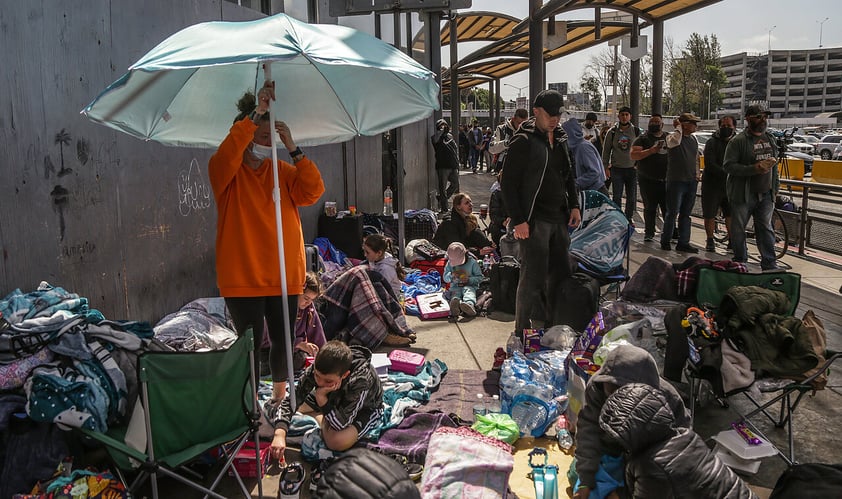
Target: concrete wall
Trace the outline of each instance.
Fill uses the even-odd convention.
[[[109,318],[156,321],[196,297],[217,296],[214,247],[216,218],[214,202],[207,176],[207,162],[213,151],[167,147],[138,140],[87,121],[78,112],[139,57],[173,32],[195,23],[214,20],[242,20],[258,17],[260,13],[220,0],[144,0],[88,0],[80,4],[52,1],[10,2],[0,9],[0,182],[0,297],[19,287],[24,292],[34,290],[42,280],[85,296]],[[306,153],[320,165],[328,190],[323,200],[335,200],[342,207],[353,201],[362,211],[379,211],[382,194],[380,137],[364,137],[345,144],[308,148]],[[425,122],[407,128],[402,155],[407,164],[411,207],[427,207],[426,194],[430,184]],[[319,205],[301,209],[306,241],[315,238],[317,216],[323,206]]]

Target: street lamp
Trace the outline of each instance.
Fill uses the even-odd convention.
[[[820,21],[815,21],[820,24],[820,29],[819,44],[819,48],[822,48],[822,36],[823,24],[830,19],[827,16],[824,20]]]
[[[768,31],[768,43],[767,52],[770,52],[771,50],[771,33],[776,27],[776,25],[773,25]]]
[[[504,82],[504,86],[508,86],[513,88],[517,90],[518,92],[518,99],[519,97],[520,99],[522,90],[528,87],[530,85],[527,85],[520,87],[513,85],[505,83]]]

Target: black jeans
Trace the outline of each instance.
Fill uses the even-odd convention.
[[[265,320],[271,342],[269,359],[273,382],[287,381],[288,371],[287,365],[282,296],[269,296],[267,297],[226,297],[225,302],[234,323],[238,335],[242,334],[251,326],[253,330],[256,353],[262,343]],[[290,343],[294,341],[295,322],[298,303],[298,295],[288,295]],[[259,378],[259,363],[255,362],[256,374]]]
[[[438,196],[440,211],[446,211],[449,209],[448,202],[449,198],[455,193],[459,191],[460,186],[459,181],[459,172],[455,169],[437,169],[436,171],[438,182]]]
[[[613,200],[618,206],[622,206],[622,197],[625,189],[626,201],[624,213],[629,222],[632,223],[636,209],[637,197],[637,172],[635,167],[625,168],[611,167],[611,178],[613,194]]]
[[[638,180],[640,192],[644,207],[643,213],[644,223],[644,237],[654,237],[659,207],[662,217],[666,217],[666,182],[662,180],[651,179],[639,175]]]
[[[567,223],[552,223],[536,221],[529,224],[530,235],[527,239],[519,240],[521,256],[521,266],[516,298],[515,328],[517,333],[522,333],[523,329],[530,328],[537,304],[543,303],[546,316],[538,318],[545,320],[545,328],[555,324],[557,315],[555,308],[558,293],[563,280],[571,275],[569,252],[570,241]]]

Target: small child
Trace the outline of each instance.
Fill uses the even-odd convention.
[[[443,277],[444,281],[451,284],[449,289],[451,318],[459,317],[461,311],[465,316],[472,317],[476,315],[476,296],[477,288],[483,278],[481,267],[474,257],[468,253],[465,246],[459,242],[449,244],[447,251],[447,262]]]
[[[380,380],[371,362],[371,352],[363,346],[349,346],[337,339],[326,343],[316,356],[314,363],[306,368],[296,388],[296,402],[298,407],[292,408],[288,397],[280,401],[274,399],[266,402],[266,412],[275,430],[270,452],[273,458],[283,460],[286,443],[286,436],[293,413],[297,411],[305,415],[311,415],[318,421],[324,443],[331,450],[342,452],[354,446],[358,440],[382,425],[383,409],[383,392]]]
[[[405,280],[405,273],[401,264],[391,253],[391,244],[390,240],[380,234],[372,234],[365,237],[363,245],[364,254],[370,268],[380,273],[387,281],[390,285],[394,293],[396,300],[402,303],[402,294],[401,285],[404,278]]]
[[[305,286],[302,294],[298,296],[298,307],[295,325],[293,363],[294,370],[299,371],[305,367],[307,357],[315,357],[319,350],[326,342],[325,336],[321,320],[314,304],[321,294],[321,285],[318,275],[312,272],[308,272],[305,277]]]

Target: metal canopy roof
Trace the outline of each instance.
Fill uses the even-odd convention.
[[[601,37],[597,38],[594,20],[566,20],[567,42],[554,50],[544,50],[544,61],[548,62],[576,52],[629,34],[633,15],[639,16],[641,29],[655,22],[670,19],[721,1],[717,0],[550,0],[538,12],[539,17],[556,16],[570,11],[601,8]],[[459,89],[469,88],[528,69],[528,28],[528,19],[520,20],[508,15],[490,12],[454,13],[457,33],[457,43],[468,42],[491,42],[486,46],[466,56],[457,63]],[[450,20],[441,28],[441,43],[444,47],[450,43]],[[446,94],[450,92],[449,69],[442,73],[442,89]],[[413,41],[413,49],[424,50],[423,29]]]

